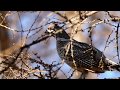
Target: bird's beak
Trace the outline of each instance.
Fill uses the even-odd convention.
[[[49,33],[46,29],[45,34],[49,34]]]

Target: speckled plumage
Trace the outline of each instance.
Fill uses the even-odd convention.
[[[82,68],[89,69],[95,71],[96,68],[96,72],[101,72],[105,71],[102,69],[107,67],[98,67],[100,63],[100,61],[104,62],[105,57],[106,56],[102,55],[102,52],[95,48],[85,43],[79,42],[75,40],[74,39],[72,43],[73,49],[72,47],[73,51],[73,57],[72,56],[71,49],[72,48],[67,46],[70,45],[70,39],[69,35],[67,38],[63,37],[67,34],[66,33],[65,31],[62,31],[62,33],[58,33],[56,36],[57,44],[57,49],[58,53],[62,60],[63,58],[67,64],[74,68],[75,68],[74,64],[73,63],[73,59],[75,60],[75,64],[77,65],[77,69],[81,71],[82,70],[84,69]],[[67,54],[66,55],[67,49],[69,50]],[[103,62],[102,64],[104,66],[105,66]],[[93,55],[92,53],[93,51]]]

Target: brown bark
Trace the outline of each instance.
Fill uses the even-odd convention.
[[[3,27],[0,27],[0,51],[2,51],[6,49],[9,47],[10,39],[9,39],[9,31],[6,28]],[[0,24],[7,26],[7,20],[3,18],[5,18],[6,15],[7,14],[7,11],[0,11],[1,16],[0,16]],[[3,21],[3,23],[1,23]],[[4,20],[4,21],[3,20]]]

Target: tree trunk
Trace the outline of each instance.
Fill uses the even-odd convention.
[[[2,51],[8,48],[9,48],[10,38],[9,37],[9,33],[8,29],[5,28],[0,26],[0,51]],[[7,26],[7,21],[8,20],[4,19],[7,13],[7,11],[0,11],[0,24]],[[1,22],[2,22],[2,23],[1,24]]]

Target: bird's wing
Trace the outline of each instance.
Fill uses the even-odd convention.
[[[100,66],[99,68],[99,63],[101,59],[102,53],[102,52],[90,45],[86,43],[79,42],[75,40],[73,42],[73,52],[74,50],[73,54],[74,52],[74,57],[76,61],[77,64],[78,62],[80,66],[90,70],[92,70],[96,72],[98,71],[99,72],[103,72],[102,68]],[[104,58],[104,55],[103,56]]]

